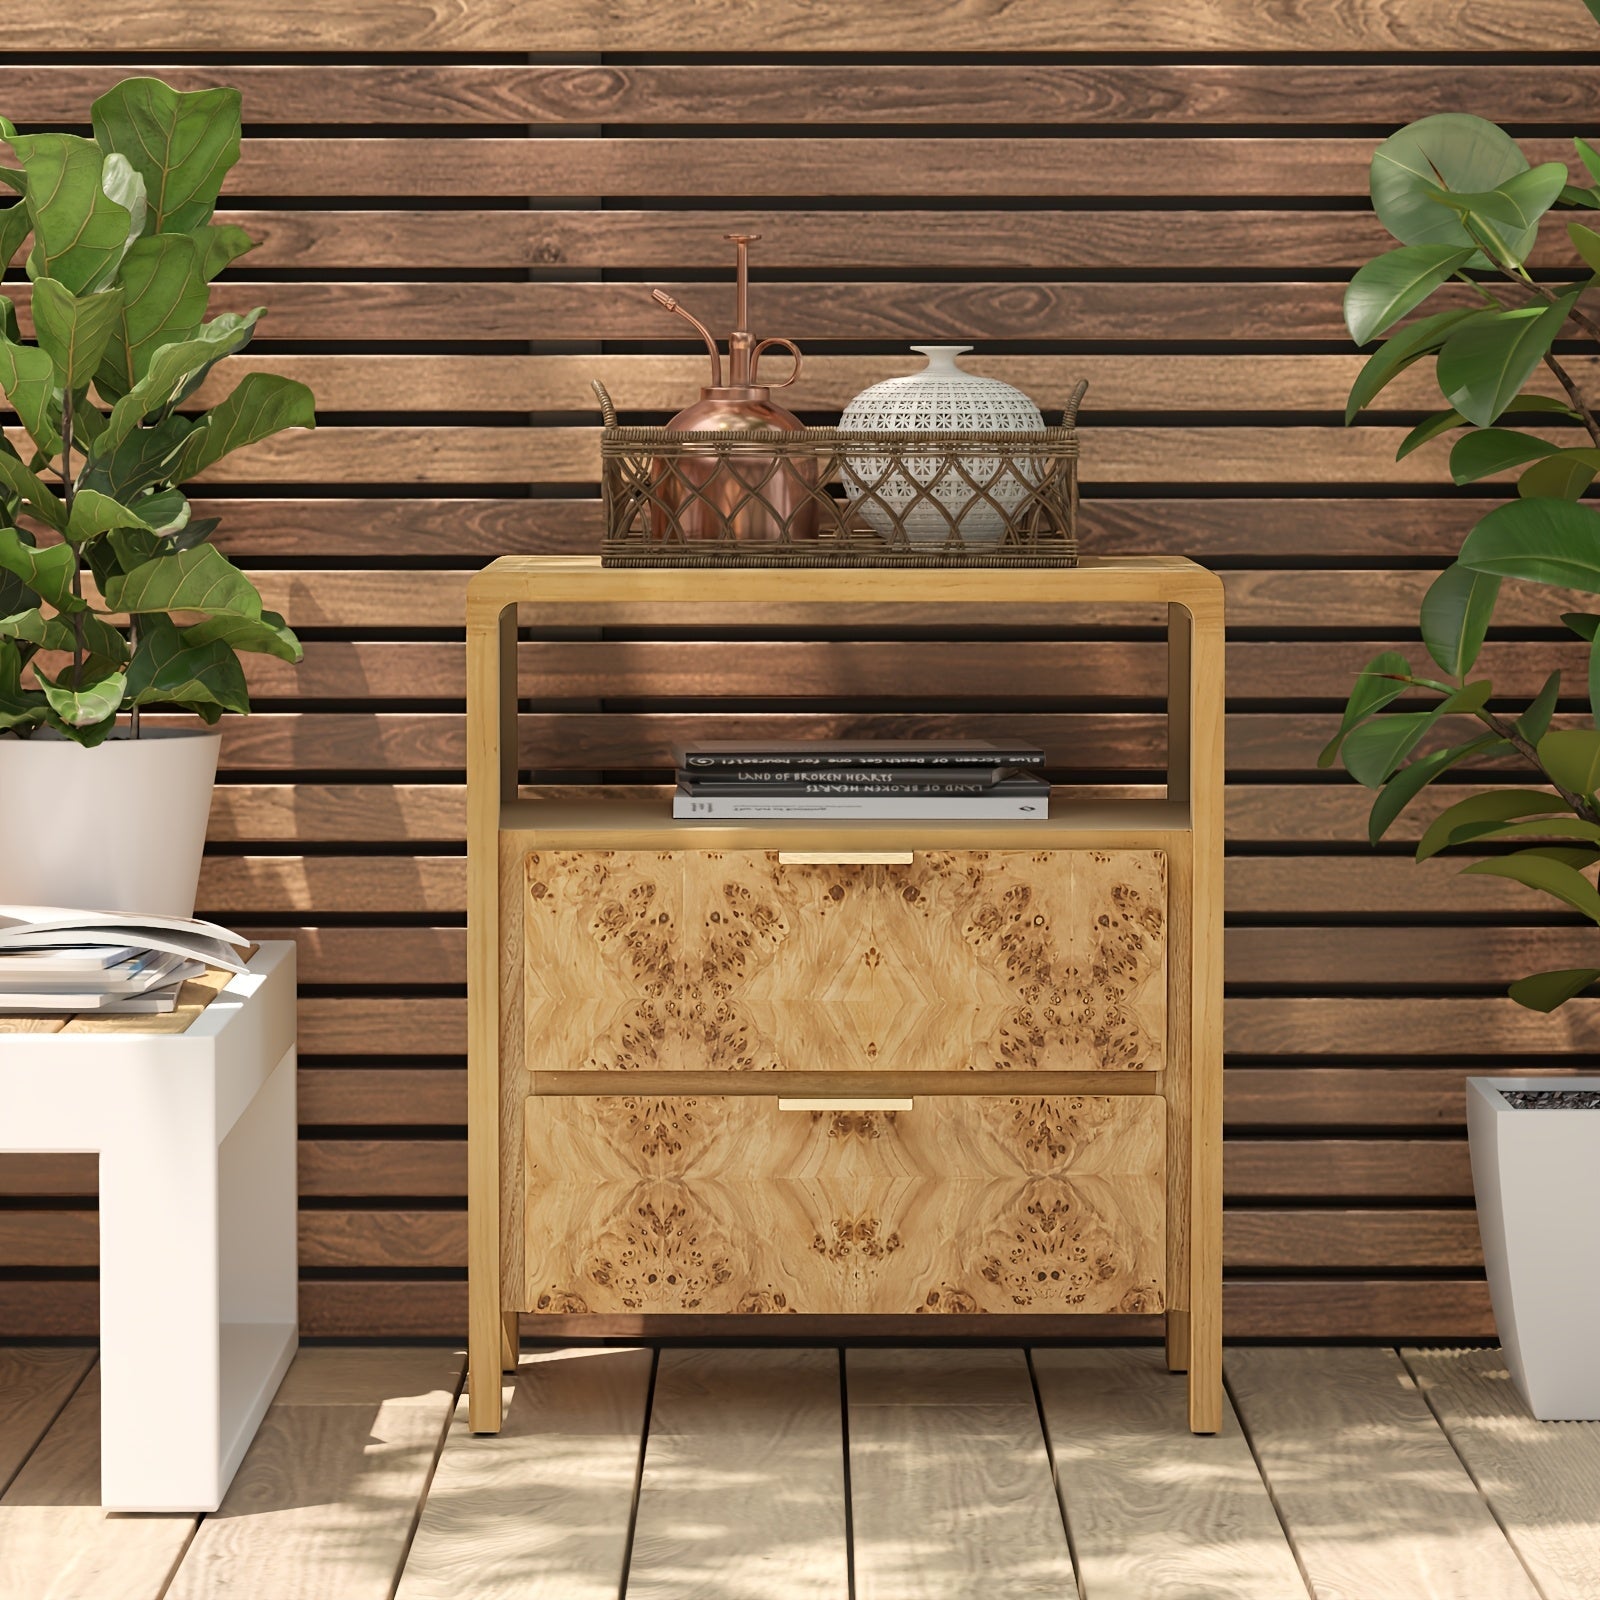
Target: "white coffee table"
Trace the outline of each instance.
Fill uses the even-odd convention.
[[[102,1505],[117,1511],[207,1511],[217,1508],[297,1348],[295,944],[270,941],[192,1018],[86,1018],[75,1024],[0,1022],[0,1149],[10,1152],[98,1152],[100,1181],[100,1355],[102,1398]]]

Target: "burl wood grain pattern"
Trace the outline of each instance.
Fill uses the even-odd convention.
[[[909,1112],[780,1108],[773,1097],[740,1095],[720,1097],[533,1097],[526,1107],[526,1309],[534,1313],[858,1313],[1155,1312],[1164,1309],[1164,1111],[1156,1096],[924,1097]]]
[[[775,851],[536,851],[528,854],[525,920],[528,1065],[533,1070],[897,1070],[1154,1070],[1163,1066],[1166,1019],[1166,861],[1162,851],[918,851],[910,865],[781,865]]]

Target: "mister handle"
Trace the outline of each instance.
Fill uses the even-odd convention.
[[[793,366],[790,374],[781,383],[764,386],[773,389],[786,387],[795,382],[800,374],[802,366],[802,354],[798,346],[788,338],[773,337],[761,340],[753,349],[750,356],[750,384],[760,385],[757,369],[761,354],[770,347],[776,346],[787,350],[793,358]]]

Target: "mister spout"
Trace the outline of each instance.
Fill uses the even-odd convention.
[[[719,389],[722,385],[721,355],[717,344],[707,328],[672,296],[661,290],[652,290],[652,298],[666,310],[682,317],[691,324],[705,341],[711,360],[711,387]]]

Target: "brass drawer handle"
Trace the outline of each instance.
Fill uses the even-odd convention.
[[[778,1098],[779,1111],[911,1111],[914,1107],[914,1100],[910,1098],[845,1098],[829,1099],[807,1098]]]
[[[913,863],[914,853],[910,851],[868,851],[846,852],[778,851],[778,860],[780,865],[908,865]]]

